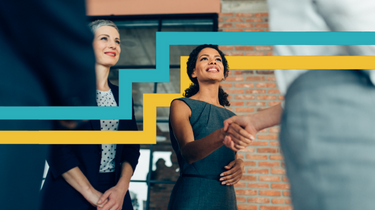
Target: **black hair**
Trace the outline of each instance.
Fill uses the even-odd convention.
[[[225,79],[228,75],[229,69],[228,63],[225,57],[225,54],[220,50],[219,50],[217,45],[206,44],[196,47],[190,54],[187,63],[187,73],[190,79],[193,83],[190,87],[185,90],[184,96],[186,97],[190,97],[196,94],[199,90],[199,86],[197,78],[192,78],[192,73],[194,72],[199,52],[200,54],[200,51],[206,48],[211,48],[216,50],[220,54],[224,68],[224,77]],[[225,106],[230,106],[230,104],[227,98],[228,98],[228,94],[223,90],[221,86],[219,88],[219,95],[218,93],[219,101],[220,105]]]

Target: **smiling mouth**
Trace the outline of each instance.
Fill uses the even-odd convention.
[[[104,53],[109,56],[114,57],[116,56],[116,53],[108,52]]]
[[[216,73],[220,71],[216,68],[209,68],[205,71],[210,72]]]

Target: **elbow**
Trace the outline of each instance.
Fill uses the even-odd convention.
[[[189,164],[191,164],[197,161],[198,160],[199,160],[196,155],[187,153],[188,152],[184,152],[182,149],[181,154],[185,161]]]

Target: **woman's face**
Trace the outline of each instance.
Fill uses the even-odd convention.
[[[212,48],[203,48],[198,55],[195,68],[193,73],[192,74],[192,78],[197,78],[198,82],[208,81],[215,82],[219,82],[223,80],[224,78],[224,67],[222,62],[222,58],[217,50],[216,50]]]
[[[119,34],[115,28],[110,26],[101,26],[101,27],[97,29],[94,35],[93,47],[94,49],[97,64],[109,67],[113,66],[118,62],[121,51]]]

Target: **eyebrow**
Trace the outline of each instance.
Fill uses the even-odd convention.
[[[203,56],[205,56],[209,57],[209,55],[208,54],[204,54],[199,57],[199,58]],[[220,55],[216,55],[213,57],[222,57]]]
[[[102,36],[102,35],[107,37],[111,37],[109,35],[105,34],[101,34],[97,36]],[[117,37],[115,39],[121,40]]]

